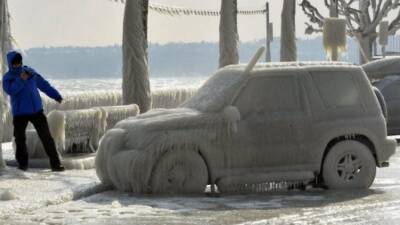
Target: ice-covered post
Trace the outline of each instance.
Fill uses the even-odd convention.
[[[8,111],[7,105],[5,101],[5,99],[0,97],[0,133],[0,170],[4,168],[5,166],[5,165],[2,154],[2,138],[3,136],[6,119],[6,113],[4,113],[7,109]]]
[[[296,0],[284,0],[282,12],[281,17],[281,43],[280,58],[282,62],[287,61],[297,61],[297,54],[296,37],[295,28]]]
[[[386,56],[386,46],[388,43],[389,29],[389,25],[388,21],[383,21],[380,23],[379,34],[379,44],[381,47],[382,55],[384,59]]]
[[[227,65],[238,64],[239,60],[238,47],[239,43],[239,39],[237,27],[237,0],[222,0],[221,3],[220,28],[219,26],[220,36],[220,50],[219,63],[219,67],[223,67]]]
[[[0,13],[0,36],[1,60],[1,70],[0,72],[2,76],[6,71],[7,67],[6,55],[12,48],[12,40],[10,28],[10,15],[8,9],[8,1],[6,0],[2,0],[0,3],[0,8],[1,6]]]
[[[122,85],[123,95],[123,104],[127,105],[130,104],[138,104],[142,113],[149,110],[151,105],[151,98],[148,67],[147,52],[147,27],[148,5],[148,0],[125,0],[125,9],[123,25],[123,41],[122,45],[123,55],[123,81]]]
[[[265,58],[266,56],[266,62],[271,62],[271,57],[270,44],[272,39],[271,35],[272,33],[272,24],[270,24],[270,17],[269,2],[266,2],[266,53]]]
[[[338,16],[338,3],[337,1],[339,0],[331,0],[330,3],[330,17],[333,18],[337,18]],[[337,61],[338,59],[338,50],[337,48],[333,48],[332,51],[332,61]]]
[[[0,164],[2,164],[2,160],[1,143],[3,140],[4,133],[6,120],[8,115],[9,107],[6,96],[2,88],[2,77],[7,69],[6,55],[8,51],[12,49],[12,40],[10,28],[10,17],[8,9],[8,0],[4,0],[0,2],[0,59],[1,65],[0,70],[1,68],[0,75]]]

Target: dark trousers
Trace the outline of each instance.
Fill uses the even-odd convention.
[[[21,116],[15,116],[13,119],[14,130],[14,134],[16,146],[16,159],[19,165],[20,166],[24,167],[28,166],[28,155],[26,143],[26,133],[25,133],[28,123],[31,122],[36,130],[39,137],[49,158],[51,167],[56,167],[60,165],[60,161],[53,138],[51,136],[46,117],[43,113],[43,111],[34,114]]]

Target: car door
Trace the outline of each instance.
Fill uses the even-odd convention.
[[[233,103],[239,110],[241,114],[241,120],[238,125],[238,132],[234,135],[232,153],[230,157],[234,166],[240,168],[267,168],[284,169],[288,167],[293,168],[297,166],[301,166],[305,161],[304,151],[307,147],[310,124],[310,115],[307,109],[307,102],[303,93],[303,89],[298,74],[288,74],[283,72],[264,76],[261,75],[251,78]]]

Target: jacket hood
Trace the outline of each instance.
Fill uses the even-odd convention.
[[[14,69],[12,66],[12,62],[17,55],[21,55],[21,57],[22,57],[21,53],[20,53],[16,51],[10,51],[7,55],[7,59],[9,71],[13,71],[18,72],[16,71],[21,69],[20,68]]]

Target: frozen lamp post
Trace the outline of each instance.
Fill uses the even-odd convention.
[[[280,54],[281,54],[280,58],[282,62],[289,61],[297,61],[297,48],[296,44],[295,25],[296,0],[284,0],[282,12],[281,17],[281,47]]]
[[[324,20],[323,33],[323,45],[327,56],[329,60],[335,61],[339,60],[338,59],[339,54],[345,52],[346,48],[346,22],[344,19],[332,18],[327,18]]]
[[[386,56],[386,46],[388,43],[389,29],[389,25],[388,21],[383,21],[380,23],[379,34],[379,45],[381,46],[382,56],[384,59]]]
[[[273,43],[273,25],[270,21],[270,13],[269,4],[267,1],[266,6],[266,52],[265,56],[266,58],[266,62],[271,62],[271,50],[270,45],[272,41]]]

